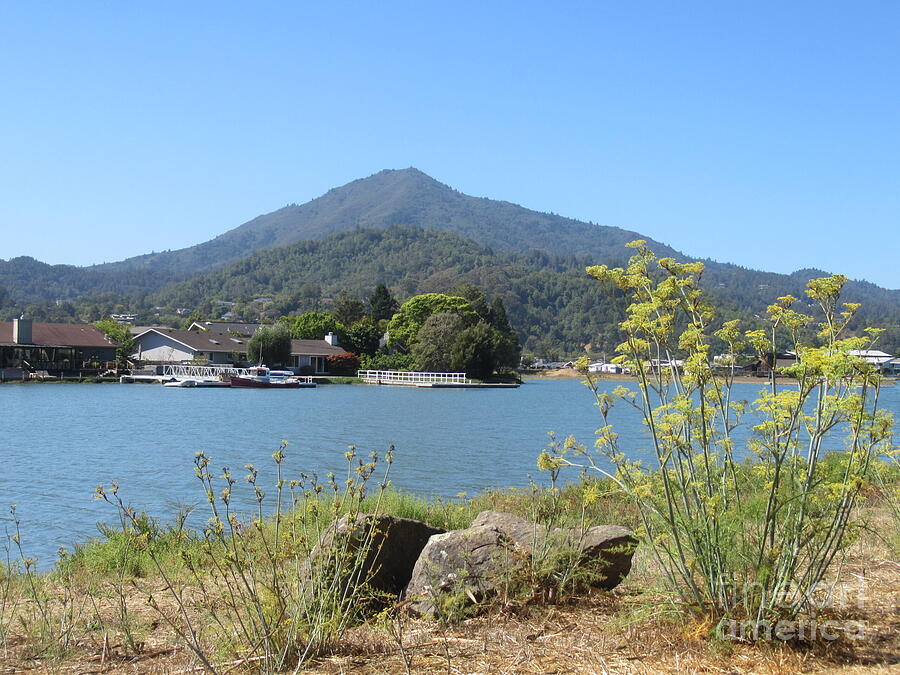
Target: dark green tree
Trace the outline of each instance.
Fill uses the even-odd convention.
[[[339,322],[345,326],[350,326],[364,317],[366,313],[365,308],[365,304],[360,300],[351,296],[347,291],[342,290],[335,298],[331,313]]]
[[[487,319],[488,323],[497,330],[511,336],[516,334],[509,321],[505,307],[501,298],[495,297],[491,304]]]
[[[458,336],[452,350],[451,364],[454,371],[463,371],[473,378],[484,379],[490,376],[496,368],[495,345],[495,337],[496,331],[484,322],[480,322],[475,325],[462,331]]]
[[[479,319],[489,321],[491,308],[489,308],[485,294],[480,288],[472,284],[467,283],[459,286],[451,293],[451,295],[465,298],[469,303],[472,310],[478,315]]]
[[[439,312],[430,316],[419,331],[417,340],[412,348],[411,354],[416,368],[421,371],[442,372],[449,372],[452,367],[453,348],[457,340],[466,327],[464,319],[457,314],[449,312]]]
[[[291,356],[291,332],[285,324],[276,324],[271,326],[261,326],[248,342],[247,347],[247,358],[250,363],[264,363],[270,366],[283,365],[289,363]]]
[[[342,345],[348,351],[358,355],[373,355],[378,351],[380,340],[382,333],[377,323],[370,317],[364,317],[346,329],[346,336]]]
[[[381,320],[387,320],[391,319],[398,309],[399,305],[384,283],[377,285],[372,295],[369,299],[369,304],[371,308],[371,315],[376,321]]]

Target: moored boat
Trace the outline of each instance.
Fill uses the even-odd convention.
[[[231,375],[230,382],[232,387],[269,388],[283,389],[288,388],[315,387],[313,382],[301,382],[291,371],[271,370],[263,365],[257,367],[249,368],[246,376]]]
[[[218,387],[231,387],[230,381],[218,379],[192,378],[174,378],[162,384],[167,387],[177,387],[181,388],[188,387],[197,387],[201,388]]]

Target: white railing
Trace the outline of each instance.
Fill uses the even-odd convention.
[[[446,384],[467,384],[471,383],[466,377],[466,373],[425,372],[389,371],[377,370],[359,370],[357,376],[365,382],[372,384],[403,384],[410,385],[431,383]]]
[[[219,379],[222,376],[248,376],[248,369],[244,368],[237,368],[230,366],[203,366],[181,365],[165,365],[163,368],[163,375],[168,377],[185,378]]]

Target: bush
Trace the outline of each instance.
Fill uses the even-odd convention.
[[[413,366],[411,355],[398,353],[394,354],[380,352],[372,356],[362,355],[360,367],[364,370],[411,370]]]
[[[845,337],[846,328],[859,305],[838,303],[845,277],[835,276],[809,281],[807,295],[821,313],[817,334],[808,330],[814,319],[793,309],[796,299],[786,295],[768,308],[769,330],[741,332],[737,321],[726,322],[714,335],[725,344],[732,359],[750,346],[761,359],[776,353],[776,340],[787,340],[799,361],[779,373],[794,378],[785,384],[772,373],[768,386],[750,406],[731,396],[732,376],[715,374],[709,364],[712,311],[698,289],[703,263],[679,264],[669,257],[658,260],[641,242],[632,243],[637,250],[626,269],[587,268],[622,303],[626,319],[620,325],[625,337],[616,360],[628,366],[637,378],[638,393],[619,386],[612,393],[602,390],[582,359],[578,365],[595,397],[603,421],[593,453],[571,441],[541,453],[538,467],[553,472],[568,464],[609,475],[640,509],[644,540],[664,569],[664,578],[687,606],[714,618],[762,621],[792,620],[802,613],[815,614],[825,575],[862,527],[852,516],[860,488],[868,480],[873,459],[891,450],[892,415],[876,408],[881,379],[872,366],[851,352],[870,348],[879,331],[867,331],[865,337]],[[617,400],[640,410],[655,452],[656,466],[648,469],[621,454],[609,415]],[[756,414],[747,448],[737,448],[732,434],[745,411]],[[836,430],[847,431],[846,451],[825,458],[824,442]]]
[[[354,354],[347,352],[342,353],[327,355],[326,360],[327,368],[330,373],[341,375],[355,375],[359,369],[360,363],[359,357]]]

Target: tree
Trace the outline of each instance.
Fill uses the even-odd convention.
[[[446,372],[452,370],[452,356],[454,345],[460,335],[466,328],[466,323],[458,314],[447,312],[438,312],[430,316],[425,322],[420,330],[416,341],[412,348],[411,353],[416,368],[421,371]]]
[[[119,323],[111,318],[107,318],[94,323],[94,326],[103,332],[106,336],[119,345],[116,351],[116,366],[122,368],[127,367],[127,362],[134,350],[134,340],[131,334],[129,325]]]
[[[247,347],[247,358],[252,363],[264,363],[270,366],[288,364],[291,357],[291,333],[287,326],[279,323],[272,326],[261,326],[248,342]]]
[[[490,311],[485,294],[480,288],[472,284],[466,284],[459,285],[452,293],[452,295],[465,298],[474,312],[483,320],[489,320],[490,315]]]
[[[457,371],[464,371],[471,377],[482,379],[489,377],[494,371],[496,366],[495,347],[497,332],[484,322],[478,322],[477,324],[462,331],[453,345],[451,358],[452,370]]]
[[[436,293],[427,293],[415,296],[403,303],[388,325],[390,344],[404,350],[410,349],[415,342],[419,331],[429,316],[439,312],[451,312],[460,316],[469,325],[475,322],[477,316],[465,298]]]
[[[379,347],[382,332],[375,321],[370,317],[364,317],[346,329],[346,337],[344,347],[349,351],[358,355],[372,355],[376,353]]]
[[[366,313],[364,303],[360,300],[353,297],[345,291],[341,291],[335,298],[331,313],[339,322],[345,326],[350,326],[364,317]]]
[[[377,285],[372,295],[369,299],[369,303],[371,308],[371,317],[377,321],[391,319],[398,309],[398,304],[395,298],[391,294],[386,285],[382,283]]]
[[[346,335],[346,327],[331,315],[326,313],[313,311],[296,316],[282,316],[278,321],[289,328],[291,336],[295,339],[323,339],[330,332],[335,333],[342,342]]]
[[[495,351],[498,366],[512,368],[517,368],[521,354],[521,346],[518,335],[512,327],[508,319],[504,304],[498,296],[493,301],[490,308],[488,322],[499,335],[495,341]]]

